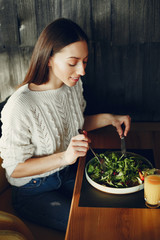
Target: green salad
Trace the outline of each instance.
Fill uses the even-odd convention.
[[[111,152],[107,151],[107,152],[99,154],[96,155],[100,157],[101,158],[103,158],[106,166],[106,170],[104,172],[103,170],[100,163],[99,162],[95,156],[89,163],[87,168],[87,172],[90,178],[94,181],[102,185],[107,186],[118,188],[123,188],[136,186],[143,183],[144,177],[144,171],[146,171],[153,167],[152,166],[152,165],[142,157],[138,155],[130,153],[127,153],[127,156],[125,157],[120,153],[122,152]]]

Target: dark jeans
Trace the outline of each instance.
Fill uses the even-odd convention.
[[[60,230],[65,231],[67,226],[68,219],[73,190],[74,186],[76,171],[76,166],[69,166],[62,170],[51,175],[47,177],[33,179],[28,183],[20,187],[12,186],[12,198],[13,206],[19,215],[24,218],[41,225]]]

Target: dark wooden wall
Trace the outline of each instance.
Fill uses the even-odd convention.
[[[88,35],[90,40],[89,47],[90,53],[86,76],[84,78],[84,93],[88,103],[86,111],[89,114],[101,112],[109,112],[121,114],[130,114],[133,121],[160,121],[160,52],[160,0],[26,0],[0,0],[0,101],[3,101],[6,97],[12,93],[17,85],[22,82],[28,67],[29,62],[34,45],[40,33],[45,26],[52,21],[60,17],[70,18],[79,24],[85,31]]]

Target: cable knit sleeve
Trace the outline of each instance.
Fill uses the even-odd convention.
[[[2,121],[2,136],[0,140],[0,148],[1,156],[3,160],[2,167],[6,169],[7,174],[10,176],[14,170],[18,163],[22,163],[23,162],[27,159],[33,156],[35,150],[33,145],[31,142],[31,136],[29,116],[26,106],[24,107],[22,102],[14,100],[15,101],[9,99],[9,100],[3,109],[1,121]]]

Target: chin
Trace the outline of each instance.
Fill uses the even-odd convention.
[[[76,85],[78,83],[76,82],[72,82],[74,81],[65,83],[68,87],[72,87]]]

